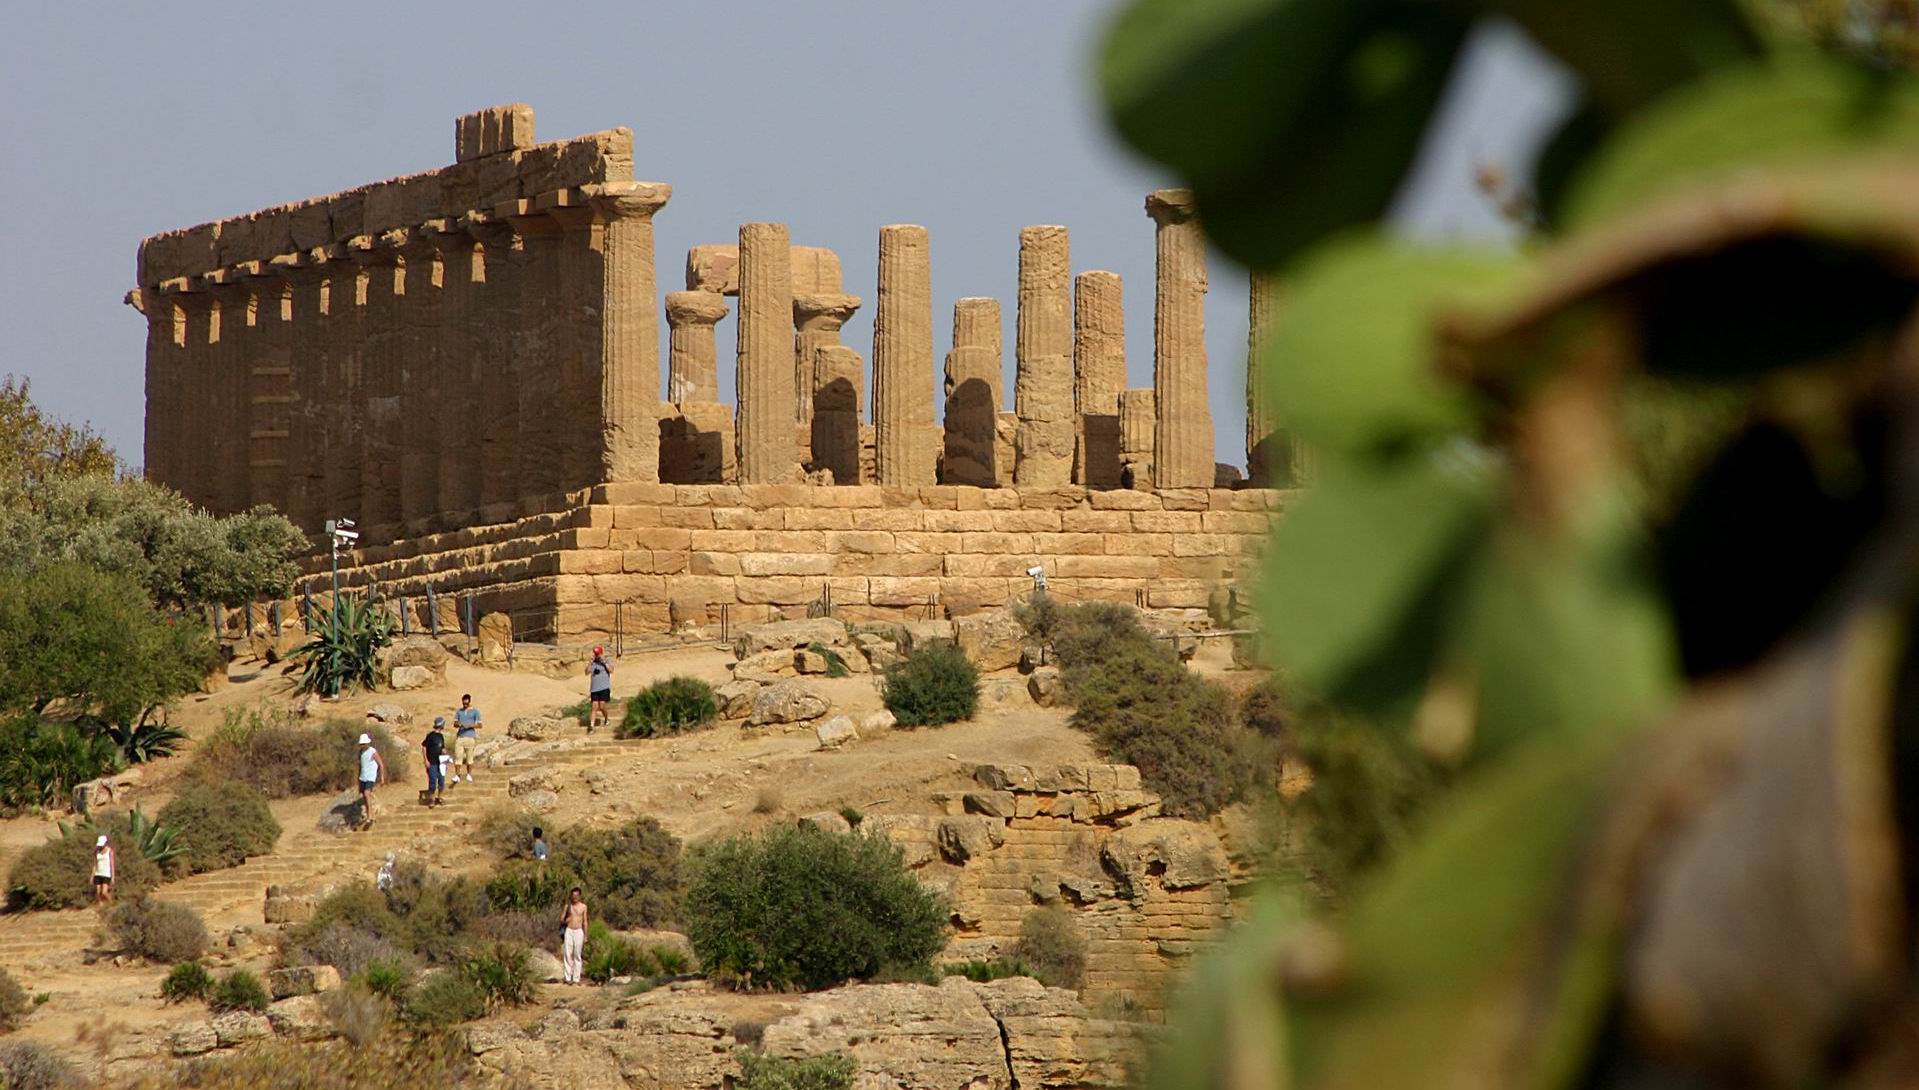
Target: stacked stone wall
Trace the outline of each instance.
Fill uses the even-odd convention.
[[[843,619],[928,616],[956,603],[991,607],[1031,591],[1030,567],[1043,568],[1051,591],[1064,598],[1140,602],[1153,607],[1202,607],[1216,592],[1249,574],[1287,493],[1268,490],[1190,489],[1157,492],[864,486],[613,484],[543,499],[546,507],[510,521],[433,534],[341,554],[341,585],[354,590],[377,582],[388,596],[476,593],[479,612],[508,611],[521,631],[563,641],[668,630],[671,611],[739,624],[805,612],[825,600]],[[308,559],[301,589],[321,595],[331,586],[326,557]]]

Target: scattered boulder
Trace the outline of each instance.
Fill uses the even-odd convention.
[[[1003,844],[1005,825],[1002,820],[982,816],[949,817],[939,824],[935,838],[941,856],[948,862],[960,865]]]
[[[936,641],[951,641],[955,639],[955,622],[948,620],[905,621],[893,627],[894,641],[902,653],[910,652],[914,647]]]
[[[1045,659],[1045,652],[1042,646],[1030,643],[1022,647],[1017,670],[1023,674],[1030,674],[1044,665]]]
[[[1064,702],[1064,691],[1060,671],[1055,667],[1042,667],[1032,671],[1028,676],[1027,683],[1028,694],[1035,703],[1043,707],[1052,707]]]
[[[214,1033],[218,1047],[228,1048],[273,1036],[273,1029],[270,1020],[263,1014],[246,1011],[230,1011],[214,1017],[209,1024]]]
[[[764,685],[760,681],[736,677],[732,680],[715,688],[714,692],[719,709],[720,717],[724,719],[742,719],[751,714],[754,698]]]
[[[801,816],[797,820],[798,824],[812,826],[826,832],[841,834],[849,834],[852,830],[852,826],[842,814],[832,811],[820,811]]]
[[[1189,821],[1168,818],[1146,821],[1117,831],[1101,845],[1102,864],[1130,891],[1137,895],[1143,883],[1154,877],[1167,890],[1182,890],[1208,885],[1228,877],[1228,862],[1218,838],[1209,826]]]
[[[211,1023],[205,1021],[192,1023],[174,1030],[168,1037],[168,1049],[176,1057],[187,1057],[203,1055],[219,1047],[219,1038]]]
[[[360,802],[357,788],[348,788],[332,798],[315,825],[321,832],[344,833],[350,831],[359,814]]]
[[[813,643],[833,647],[848,646],[849,636],[845,623],[829,618],[809,618],[800,620],[778,621],[744,628],[734,642],[735,658],[742,660],[767,651],[784,650],[788,651]]]
[[[902,656],[895,642],[873,633],[863,633],[855,637],[855,646],[859,654],[849,658],[849,668],[851,664],[851,658],[864,658],[869,670],[876,671],[882,670],[900,661]]]
[[[423,666],[409,666],[394,666],[391,675],[391,688],[397,691],[417,690],[428,687],[434,683],[435,677],[431,669]]]
[[[550,813],[560,805],[560,799],[556,792],[548,790],[532,790],[517,797],[520,805],[536,813]]]
[[[797,675],[795,653],[789,649],[760,652],[741,659],[733,667],[735,680],[744,680],[764,684],[771,684]]]
[[[863,716],[859,724],[861,730],[869,734],[875,734],[893,729],[897,726],[897,717],[889,709],[880,709]]]
[[[317,1041],[332,1037],[335,1033],[323,1001],[319,996],[310,994],[291,997],[271,1004],[266,1012],[266,1017],[273,1032],[280,1037],[301,1041]]]
[[[341,978],[337,969],[329,965],[313,965],[284,968],[271,971],[267,974],[266,984],[272,997],[277,1000],[310,995],[335,989],[341,985]]]
[[[817,724],[814,729],[821,749],[836,749],[859,740],[860,735],[851,718],[844,715],[836,715]]]
[[[534,978],[547,983],[556,983],[563,979],[564,967],[560,959],[543,948],[534,947],[529,950],[528,963]]]
[[[1025,628],[1010,610],[1004,608],[960,617],[952,622],[955,638],[970,660],[984,673],[1012,669],[1019,664],[1027,639]]]
[[[762,688],[754,697],[748,723],[754,726],[806,722],[827,715],[830,705],[826,698],[799,681],[784,681]]]
[[[478,660],[482,665],[505,665],[510,661],[513,642],[513,625],[509,615],[502,612],[492,612],[482,616],[477,626]]]
[[[412,722],[413,717],[410,711],[395,704],[387,702],[383,702],[374,705],[368,709],[367,714],[384,724],[395,725],[404,725]]]
[[[393,673],[404,667],[424,667],[429,685],[444,679],[446,664],[451,656],[436,638],[425,635],[412,635],[399,638],[375,653],[375,679],[394,685]],[[414,678],[420,675],[408,673],[408,678]],[[424,685],[413,685],[416,689]]]
[[[74,787],[72,794],[72,807],[76,814],[88,814],[96,811],[115,807],[124,801],[127,794],[141,783],[144,774],[138,765],[121,772],[82,783]]]
[[[826,654],[808,649],[800,649],[794,653],[794,667],[800,675],[825,675],[831,672],[832,663]]]
[[[570,726],[576,728],[580,725],[574,717],[559,718],[546,716],[523,716],[512,719],[509,724],[507,734],[509,738],[525,741],[545,741],[558,737],[562,730]]]
[[[536,791],[556,792],[557,788],[552,774],[548,771],[540,770],[512,776],[507,784],[509,797],[519,798]]]
[[[965,793],[962,798],[962,806],[969,814],[978,814],[997,819],[1010,819],[1016,816],[1015,805],[1015,797],[1010,791],[981,791]]]

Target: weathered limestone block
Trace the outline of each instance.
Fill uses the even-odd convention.
[[[1119,396],[1120,452],[1121,482],[1125,488],[1150,492],[1154,487],[1154,448],[1157,427],[1156,396],[1153,390],[1125,390]]]
[[[558,737],[561,732],[569,726],[575,728],[579,726],[578,720],[572,717],[522,716],[510,720],[507,733],[509,738],[525,741],[545,741]]]
[[[231,1011],[215,1016],[209,1024],[215,1035],[218,1047],[229,1048],[253,1041],[264,1039],[273,1035],[272,1023],[265,1015],[246,1011]]]
[[[734,641],[733,648],[736,658],[743,659],[762,652],[793,649],[816,643],[835,648],[849,647],[851,640],[845,623],[831,618],[810,618],[801,620],[782,621],[746,627]]]
[[[285,998],[271,1004],[264,1013],[273,1032],[278,1037],[299,1041],[317,1041],[331,1038],[337,1034],[324,1001],[319,995],[305,994]]]
[[[1005,821],[996,817],[972,815],[946,818],[940,822],[935,835],[937,847],[941,855],[947,862],[961,866],[1005,843]]]
[[[743,483],[788,483],[799,476],[794,426],[794,342],[790,255],[787,228],[784,224],[754,223],[741,226],[739,249],[740,310],[737,362],[738,413],[736,423],[740,476]]]
[[[942,483],[996,487],[1001,468],[996,462],[996,429],[1003,395],[1002,330],[998,300],[972,296],[958,300],[954,305],[953,346],[945,361],[944,455],[939,466]]]
[[[980,671],[989,672],[1011,669],[1017,666],[1026,637],[1024,626],[1005,608],[957,618],[952,623],[955,636],[961,648]]]
[[[838,749],[859,740],[861,735],[850,717],[843,715],[837,715],[819,722],[814,728],[819,747],[823,750]]]
[[[1134,897],[1144,896],[1154,886],[1167,891],[1192,889],[1222,881],[1230,875],[1228,863],[1217,834],[1206,824],[1162,817],[1115,831],[1101,846],[1102,863]]]
[[[1147,196],[1146,209],[1156,224],[1155,374],[1156,420],[1154,481],[1157,488],[1209,488],[1215,480],[1212,419],[1208,400],[1204,332],[1204,297],[1207,290],[1204,237],[1195,215],[1191,192],[1186,190],[1157,190]]]
[[[732,406],[718,402],[689,401],[673,407],[673,412],[663,412],[661,423],[660,473],[662,481],[680,484],[712,484],[733,483],[737,480],[736,431]]]
[[[737,680],[761,684],[772,684],[797,675],[796,653],[789,649],[763,651],[743,657],[733,665],[733,676]]]
[[[1070,255],[1067,228],[1059,226],[1024,227],[1020,234],[1018,316],[1016,348],[1016,410],[1019,420],[1014,478],[1019,487],[1052,488],[1071,483],[1075,438],[1072,348]]]
[[[684,291],[670,293],[664,298],[670,333],[669,371],[667,400],[679,405],[691,401],[716,402],[718,398],[715,325],[730,312],[724,296],[716,292]]]
[[[830,709],[829,701],[804,683],[795,680],[769,685],[755,694],[752,710],[748,718],[748,724],[756,726],[806,722],[825,716]]]
[[[810,462],[813,467],[831,472],[835,484],[854,485],[862,483],[860,407],[863,399],[864,361],[856,350],[848,346],[834,344],[817,347],[812,358],[812,378],[813,400],[810,427]]]
[[[743,719],[751,714],[754,698],[763,686],[760,682],[737,677],[716,687],[714,691],[721,719]]]
[[[878,300],[874,319],[873,380],[873,419],[876,431],[877,482],[887,487],[934,485],[937,449],[932,440],[932,334],[929,243],[926,228],[914,224],[881,227],[878,270]]]
[[[305,996],[337,989],[341,984],[341,978],[337,969],[327,965],[293,967],[269,971],[266,982],[270,993],[274,999],[285,999],[290,997]]]
[[[489,612],[479,619],[477,639],[480,663],[492,665],[503,664],[508,661],[513,645],[513,627],[511,618],[508,614],[500,612]]]
[[[1074,351],[1075,393],[1078,429],[1074,482],[1090,488],[1115,488],[1120,486],[1119,396],[1126,384],[1125,341],[1122,280],[1118,274],[1105,271],[1090,271],[1079,274],[1074,280]]]
[[[455,118],[456,163],[532,147],[534,143],[534,110],[529,104],[513,103],[502,106],[491,107]]]
[[[1053,707],[1065,701],[1065,694],[1060,672],[1057,667],[1038,667],[1029,674],[1027,682],[1028,691],[1035,703],[1043,707]]]

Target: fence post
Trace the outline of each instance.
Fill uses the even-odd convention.
[[[401,596],[398,601],[400,617],[401,636],[410,636],[410,610],[408,600],[405,596]]]
[[[216,601],[211,608],[211,623],[213,635],[216,641],[224,637],[224,607]]]
[[[436,596],[433,584],[429,582],[427,586],[427,615],[429,635],[438,638],[437,623],[437,605]]]
[[[307,635],[312,633],[312,615],[313,611],[312,596],[310,589],[302,589],[302,614],[301,618],[303,630]]]

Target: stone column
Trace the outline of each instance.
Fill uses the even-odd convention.
[[[1002,328],[999,302],[994,298],[970,297],[955,301],[953,316],[953,347],[945,359],[944,455],[939,465],[942,483],[994,487],[1001,483],[995,455],[997,420],[1003,396]]]
[[[659,481],[659,444],[660,380],[657,287],[652,216],[670,200],[670,186],[645,182],[609,182],[583,188],[598,223],[603,259],[600,298],[598,460],[598,481]]]
[[[810,429],[816,392],[815,379],[815,359],[818,348],[840,344],[843,324],[858,310],[862,301],[859,297],[841,293],[803,293],[793,297],[794,319],[796,329],[795,358],[796,419],[806,429]]]
[[[498,211],[507,217],[525,252],[525,264],[520,278],[521,322],[514,332],[514,377],[519,417],[518,498],[560,492],[563,479],[559,431],[572,407],[564,404],[563,341],[567,324],[562,316],[563,299],[560,268],[561,228],[550,216],[530,214],[530,201],[510,201]]]
[[[430,413],[433,427],[431,456],[436,462],[434,477],[437,489],[431,509],[439,513],[469,513],[480,506],[482,464],[476,450],[465,442],[466,437],[483,423],[480,414],[478,350],[473,333],[472,302],[480,263],[477,248],[465,231],[448,219],[433,219],[416,229],[432,250],[438,273],[436,321],[426,326],[426,333],[433,338],[432,352],[434,404]]]
[[[325,349],[329,367],[322,427],[327,440],[325,455],[325,498],[320,518],[352,518],[365,524],[362,500],[366,472],[363,459],[366,442],[363,427],[367,346],[363,338],[372,283],[371,273],[347,245],[335,244],[315,253],[325,257],[326,280]]]
[[[1075,401],[1078,429],[1075,482],[1090,488],[1110,489],[1120,486],[1118,397],[1126,382],[1123,285],[1119,274],[1107,271],[1087,271],[1075,277],[1074,338]]]
[[[519,402],[514,354],[521,326],[520,271],[525,257],[511,228],[491,214],[475,211],[463,215],[457,224],[476,244],[473,250],[470,350],[474,380],[471,398],[477,407],[475,418],[464,428],[458,442],[459,456],[479,466],[479,506],[486,507],[513,502],[520,498],[518,457],[521,444]]]
[[[1178,189],[1162,189],[1148,195],[1145,208],[1156,224],[1155,370],[1154,379],[1156,425],[1153,475],[1157,488],[1211,488],[1215,478],[1213,425],[1208,401],[1204,331],[1204,298],[1207,288],[1204,235],[1195,217],[1191,192]]]
[[[881,228],[878,269],[878,298],[874,322],[872,414],[876,433],[876,471],[878,484],[897,487],[934,485],[937,455],[932,440],[932,335],[929,240],[925,227],[916,225],[891,225]]]
[[[180,391],[178,395],[179,419],[173,429],[176,439],[175,452],[170,461],[171,478],[168,483],[193,504],[202,508],[211,506],[209,484],[213,470],[210,373],[215,312],[211,295],[200,278],[182,278],[169,282],[181,313]]]
[[[156,286],[130,290],[123,300],[141,314],[147,325],[144,378],[144,427],[142,457],[142,474],[149,482],[164,483],[168,480],[165,462],[169,451],[168,423],[174,411],[169,402],[177,387],[177,377],[172,373],[176,359],[174,344],[176,306]]]
[[[1124,488],[1151,491],[1154,487],[1154,459],[1157,424],[1155,392],[1150,389],[1122,390],[1118,400],[1119,411],[1121,482]]]
[[[748,223],[739,228],[739,316],[737,366],[738,405],[736,419],[739,467],[741,483],[785,483],[800,476],[794,439],[794,338],[789,235],[784,224]]]
[[[286,444],[291,393],[291,312],[286,283],[261,261],[248,261],[236,266],[241,288],[247,292],[248,334],[246,409],[248,424],[246,452],[247,506],[265,504],[286,513],[288,468]]]
[[[1247,462],[1249,483],[1256,487],[1295,487],[1307,483],[1311,471],[1309,454],[1281,427],[1278,410],[1269,390],[1271,370],[1265,353],[1278,318],[1279,296],[1277,280],[1269,274],[1254,272],[1250,278],[1247,371]]]
[[[250,315],[250,292],[239,286],[231,270],[214,270],[203,278],[214,303],[209,329],[208,445],[211,455],[206,495],[208,508],[216,514],[232,514],[247,507],[248,486],[247,451],[249,424],[247,409],[249,363],[244,346]]]
[[[697,291],[681,291],[666,294],[665,307],[670,333],[667,400],[677,404],[718,402],[715,325],[730,312],[725,296],[717,292]]]
[[[832,472],[834,484],[861,484],[862,480],[860,463],[861,433],[860,407],[862,403],[864,362],[856,349],[840,344],[825,344],[815,348],[813,372],[808,382],[814,392],[810,425],[810,459],[814,466]]]
[[[1015,483],[1022,487],[1055,488],[1071,483],[1075,441],[1069,237],[1065,226],[1030,226],[1020,231],[1015,410],[1020,421],[1016,437]]]
[[[403,347],[401,313],[406,287],[399,246],[405,234],[391,230],[379,237],[358,236],[349,243],[351,257],[360,264],[367,277],[365,304],[359,311],[360,373],[357,428],[359,436],[361,479],[359,520],[365,532],[379,531],[399,536],[403,514],[401,495],[401,430],[403,426],[400,390]]]
[[[286,345],[288,376],[284,455],[287,464],[285,513],[294,524],[311,533],[326,516],[319,513],[324,504],[324,438],[318,408],[334,392],[327,388],[323,321],[326,289],[323,269],[307,252],[273,257],[268,268],[286,284]]]
[[[554,314],[558,401],[551,418],[561,468],[558,489],[566,492],[599,483],[599,435],[602,345],[601,297],[604,281],[604,256],[599,226],[577,191],[569,189],[541,194],[532,204],[561,228],[558,255],[558,287],[560,302]]]
[[[395,438],[401,452],[401,513],[409,535],[425,530],[424,520],[439,511],[439,416],[442,394],[440,367],[440,313],[444,274],[432,236],[416,227],[399,232],[405,293],[399,309],[401,341],[398,395],[401,419]]]

